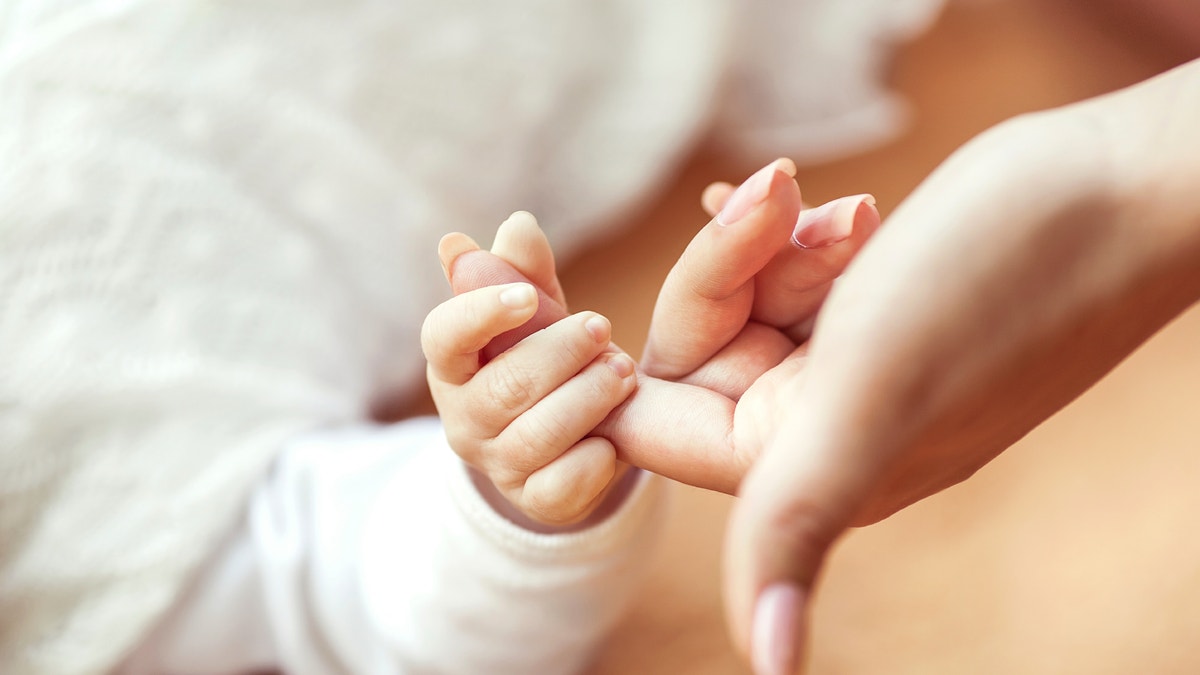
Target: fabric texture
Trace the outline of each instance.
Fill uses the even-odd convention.
[[[460,461],[453,455],[436,420],[425,418],[388,426],[369,425],[313,434],[287,443],[269,476],[255,490],[246,516],[164,620],[120,671],[120,675],[221,675],[279,669],[292,675],[386,675],[396,673],[553,675],[579,672],[598,643],[633,597],[650,559],[664,510],[663,478],[642,473],[622,506],[599,526],[575,533],[552,535],[530,533],[499,516],[483,501]]]
[[[11,675],[100,673],[112,668],[160,618],[245,510],[249,496],[289,438],[359,422],[380,398],[415,385],[422,367],[417,333],[424,313],[446,294],[433,251],[440,234],[459,229],[486,242],[494,225],[518,207],[536,212],[561,255],[569,255],[643,198],[716,119],[753,129],[755,115],[726,115],[736,93],[731,77],[778,53],[755,56],[746,11],[781,11],[788,3],[687,2],[415,2],[372,0],[239,1],[13,0],[0,5],[0,539],[0,671]],[[771,76],[803,97],[765,96],[758,105],[768,128],[789,115],[795,129],[827,129],[884,96],[876,81],[880,44],[899,34],[897,16],[935,6],[930,0],[795,0],[796,7],[859,7],[855,22],[778,24],[798,63],[819,56],[826,76],[814,83]],[[773,101],[808,101],[777,113]],[[869,43],[874,58],[855,56]]]

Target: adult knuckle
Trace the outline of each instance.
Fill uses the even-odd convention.
[[[678,262],[679,278],[687,281],[686,286],[695,297],[707,301],[717,301],[724,300],[729,294],[730,279],[728,274],[723,269],[696,255],[685,254]]]
[[[799,498],[791,501],[773,510],[766,524],[772,534],[784,543],[788,550],[800,559],[807,560],[819,560],[832,545],[840,533],[840,529],[834,524],[838,522],[824,505],[811,499]]]

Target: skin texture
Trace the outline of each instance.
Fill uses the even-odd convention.
[[[726,595],[732,636],[761,673],[792,673],[800,664],[808,601],[829,547],[848,526],[871,523],[966,478],[1098,380],[1154,332],[1200,297],[1200,159],[1193,150],[1200,145],[1200,66],[1195,62],[1133,89],[1076,106],[1011,121],[981,136],[953,156],[898,208],[884,229],[855,257],[862,240],[837,253],[837,243],[799,260],[791,240],[800,209],[798,190],[784,171],[772,170],[768,183],[749,181],[758,200],[747,210],[743,193],[737,219],[719,216],[699,233],[664,284],[636,390],[596,428],[623,460],[702,487],[739,491],[726,546]],[[873,210],[857,205],[850,232],[866,233]],[[710,207],[736,201],[718,184],[704,195]]]
[[[849,526],[872,523],[966,478],[1097,381],[1162,326],[1200,298],[1200,208],[1195,189],[1200,167],[1194,148],[1200,147],[1200,62],[1196,62],[1117,95],[1008,122],[978,138],[944,163],[896,212],[848,268],[819,311],[802,375],[778,388],[775,413],[762,415],[764,450],[742,484],[726,541],[726,591],[731,634],[761,674],[790,673],[800,665],[808,602],[829,548]]]
[[[571,316],[565,310],[548,243],[529,214],[516,214],[499,228],[493,252],[484,251],[464,235],[447,235],[438,251],[458,294],[432,311],[423,325],[422,344],[427,357],[429,383],[443,419],[450,444],[472,469],[472,478],[483,496],[502,514],[525,528],[546,533],[583,528],[606,516],[631,484],[609,441],[588,433],[635,388],[634,361],[610,346],[611,327],[606,319],[590,311]]]
[[[478,249],[465,252],[453,258],[451,279],[452,287],[456,295],[485,287],[523,282],[532,285],[537,294],[536,311],[526,322],[495,337],[480,352],[484,363],[489,362],[515,345],[529,335],[569,316],[566,307],[539,287],[504,259],[488,251]]]

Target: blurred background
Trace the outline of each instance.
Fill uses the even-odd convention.
[[[1200,536],[1200,310],[1193,310],[1171,325],[1091,391],[964,484],[844,539],[830,562],[817,600],[810,667],[812,673],[1200,673]],[[888,80],[912,107],[909,127],[892,143],[850,158],[802,168],[797,178],[808,204],[863,190],[875,193],[884,216],[953,149],[992,124],[1015,114],[1068,103],[1127,85],[1200,55],[1200,5],[1192,0],[1057,2],[1046,0],[952,1],[931,29],[899,50]],[[719,592],[720,550],[730,498],[676,485],[672,515],[647,592],[598,660],[593,673],[746,673],[727,641]],[[712,180],[739,181],[771,156],[735,157],[710,144],[689,159],[667,188],[633,217],[626,232],[566,264],[565,284],[574,309],[595,309],[612,317],[618,343],[638,354],[660,280],[705,217],[697,205],[701,188]]]

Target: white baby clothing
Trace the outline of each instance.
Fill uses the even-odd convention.
[[[900,107],[878,81],[890,45],[928,23],[940,0],[885,0],[512,2],[377,0],[9,0],[0,4],[0,604],[0,671],[8,675],[78,675],[108,672],[146,641],[196,580],[226,574],[217,554],[268,498],[264,486],[304,462],[288,454],[344,429],[360,429],[379,400],[418,387],[423,365],[417,338],[421,319],[447,292],[434,253],[440,235],[459,229],[486,243],[496,224],[517,208],[537,213],[561,257],[587,244],[652,192],[695,142],[715,128],[751,151],[818,157],[876,140],[898,124]],[[325,605],[308,596],[302,618],[318,624],[247,627],[321,644],[314,662],[353,671],[342,637],[320,621]],[[236,611],[230,621],[288,617],[273,587],[262,586],[265,605]],[[468,529],[466,515],[447,509],[420,517]],[[616,549],[595,573],[625,564]],[[367,659],[391,652],[392,634]],[[262,653],[291,659],[279,642]],[[630,512],[651,519],[652,508],[630,504]],[[411,561],[439,553],[413,549]],[[410,625],[393,616],[386,631]]]

